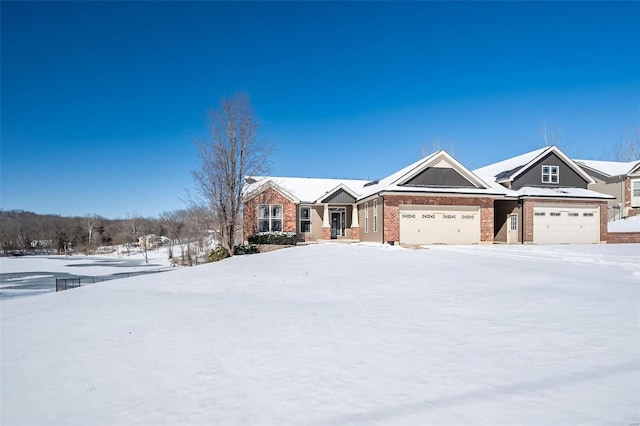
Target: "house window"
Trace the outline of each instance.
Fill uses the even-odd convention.
[[[510,230],[512,231],[516,231],[517,229],[517,225],[518,219],[517,221],[517,216],[513,215],[515,216],[510,216]]]
[[[640,207],[640,179],[636,179],[631,181],[631,207]]]
[[[275,232],[282,231],[282,204],[260,204],[258,207],[258,232]]]
[[[364,232],[367,233],[368,233],[369,228],[368,224],[369,220],[368,203],[369,202],[365,203],[364,214],[364,228],[365,226]]]
[[[378,232],[378,211],[377,200],[374,200],[373,203],[373,232]]]
[[[551,183],[555,184],[559,183],[559,166],[542,165],[542,183]]]
[[[307,206],[300,206],[300,233],[311,233],[311,207]]]

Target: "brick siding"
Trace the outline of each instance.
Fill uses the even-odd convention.
[[[351,239],[355,240],[359,240],[360,238],[359,227],[352,227],[351,230]]]
[[[278,191],[272,188],[267,189],[244,203],[243,217],[244,233],[244,240],[247,241],[248,237],[256,233],[258,228],[258,204],[282,204],[283,208],[283,224],[282,231],[297,233],[297,219],[296,204],[282,194]]]
[[[633,217],[639,215],[640,215],[640,209],[638,208],[633,208],[628,211],[628,216],[626,217]]]
[[[624,187],[625,194],[624,201],[625,199],[624,206],[624,207],[629,208],[631,208],[631,179],[628,175],[625,180]]]
[[[610,244],[633,243],[640,243],[640,232],[611,232],[613,233],[608,233],[608,237],[607,242]]]

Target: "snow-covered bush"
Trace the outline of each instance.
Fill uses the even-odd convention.
[[[254,254],[259,253],[258,247],[252,244],[249,244],[245,245],[241,245],[235,246],[234,251],[234,255],[243,255]]]
[[[283,245],[296,245],[297,242],[295,233],[287,232],[263,232],[252,235],[248,239],[249,244],[260,244]]]

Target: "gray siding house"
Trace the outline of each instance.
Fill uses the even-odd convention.
[[[619,162],[584,160],[575,160],[576,163],[587,173],[592,177],[595,183],[590,184],[589,189],[606,194],[615,197],[608,202],[608,216],[609,220],[616,220],[640,214],[640,160],[629,162]]]

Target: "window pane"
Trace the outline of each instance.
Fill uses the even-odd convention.
[[[269,230],[269,220],[259,220],[258,225],[258,232],[268,232]]]
[[[310,219],[310,208],[308,207],[302,207],[301,210],[301,219]]]
[[[551,178],[551,182],[554,183],[558,183],[558,176],[556,175],[552,175]]]
[[[543,175],[542,178],[542,182],[544,183],[548,183],[549,181],[549,175]]]
[[[311,232],[311,222],[309,221],[302,221],[301,224],[301,232],[303,233],[307,233]]]
[[[272,217],[275,218],[281,218],[282,216],[282,205],[272,205]]]
[[[282,220],[280,219],[273,219],[271,222],[271,231],[274,232],[278,232],[282,231]]]
[[[551,170],[551,174],[556,175],[558,174],[558,167],[552,167]]]
[[[549,167],[547,166],[543,166],[543,174],[549,174]]]
[[[267,205],[259,205],[259,210],[258,208],[259,214],[259,219],[263,219],[268,218],[269,212],[269,206]]]

